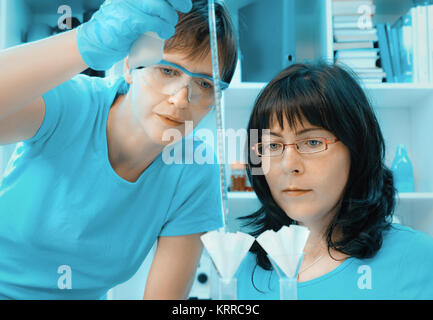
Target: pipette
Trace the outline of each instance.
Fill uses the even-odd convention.
[[[210,38],[210,42],[212,61],[212,70],[214,82],[215,109],[216,111],[217,137],[217,152],[220,169],[222,203],[222,210],[224,226],[224,230],[228,233],[228,207],[227,184],[225,174],[225,134],[224,111],[222,104],[222,93],[220,85],[219,58],[216,26],[215,7],[215,0],[208,0],[209,22]]]
[[[210,37],[210,42],[212,61],[212,70],[214,82],[214,89],[216,116],[217,132],[217,148],[218,160],[220,167],[221,188],[222,202],[222,212],[225,232],[229,231],[227,226],[228,218],[228,207],[227,184],[225,174],[225,135],[224,110],[222,107],[222,93],[220,85],[219,58],[216,25],[215,8],[215,4],[214,0],[208,0],[209,23]],[[130,71],[134,70],[139,67],[146,67],[159,62],[162,58],[164,51],[164,42],[155,32],[147,32],[135,41],[130,50],[129,59]],[[134,106],[134,111],[136,114],[136,106]]]

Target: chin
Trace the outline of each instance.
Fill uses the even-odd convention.
[[[283,199],[276,199],[274,198],[279,207],[285,212],[287,216],[294,220],[298,221],[309,220],[313,219],[316,217],[320,216],[320,213],[323,212],[323,208],[311,200],[307,201],[303,200],[304,201],[299,201],[299,199],[294,199],[296,200],[290,199],[291,200]]]
[[[307,210],[303,211],[298,209],[287,209],[285,211],[288,217],[289,217],[293,220],[301,222],[305,222],[313,220],[316,218],[317,218],[317,212],[311,212],[311,210]]]
[[[183,138],[183,135],[179,135],[169,134],[164,130],[162,130],[158,132],[154,131],[149,133],[149,137],[153,143],[165,146],[175,143],[179,141]]]
[[[290,217],[291,219],[306,225],[319,221],[327,221],[331,217],[328,215],[332,213],[332,209],[326,209],[322,207],[316,207],[307,204],[306,206],[285,206],[284,210],[289,218]]]
[[[153,143],[164,146],[174,143],[182,139],[185,133],[185,128],[183,124],[177,127],[172,127],[164,126],[156,122],[152,121],[144,121],[143,126],[145,133],[150,139]]]

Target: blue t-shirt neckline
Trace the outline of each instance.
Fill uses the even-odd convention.
[[[103,126],[104,128],[102,138],[103,153],[104,165],[105,170],[115,181],[123,186],[130,187],[135,187],[141,185],[144,179],[149,175],[152,170],[156,170],[160,165],[161,157],[161,153],[157,156],[147,168],[143,171],[135,182],[131,182],[119,176],[115,171],[110,162],[109,157],[108,145],[107,128],[109,113],[119,88],[125,80],[123,78],[119,78],[116,82],[110,95],[107,101],[108,101],[107,107],[104,111],[104,121]]]
[[[366,258],[349,257],[334,269],[323,275],[307,281],[297,283],[298,293],[298,299],[305,300],[365,300],[373,300],[429,299],[433,297],[431,270],[433,265],[433,239],[426,233],[393,223],[390,229],[383,233],[383,244],[374,256]],[[266,270],[257,266],[254,254],[249,253],[238,273],[238,295],[240,299],[258,300],[279,299],[279,290],[278,278],[273,270]]]
[[[297,283],[298,287],[306,287],[312,285],[314,285],[329,278],[334,276],[345,269],[347,267],[353,262],[355,258],[353,257],[347,257],[342,263],[332,270],[320,276],[313,279]]]

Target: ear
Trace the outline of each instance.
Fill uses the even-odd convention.
[[[129,84],[132,84],[132,74],[129,65],[129,59],[127,56],[124,60],[124,70],[123,68],[124,77],[125,81]]]

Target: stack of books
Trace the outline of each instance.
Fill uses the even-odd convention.
[[[334,51],[335,59],[337,64],[343,64],[354,70],[364,83],[380,83],[386,80],[386,74],[381,66],[378,44],[378,35],[376,27],[373,25],[372,18],[375,12],[374,0],[333,0],[332,7],[334,42]]]

